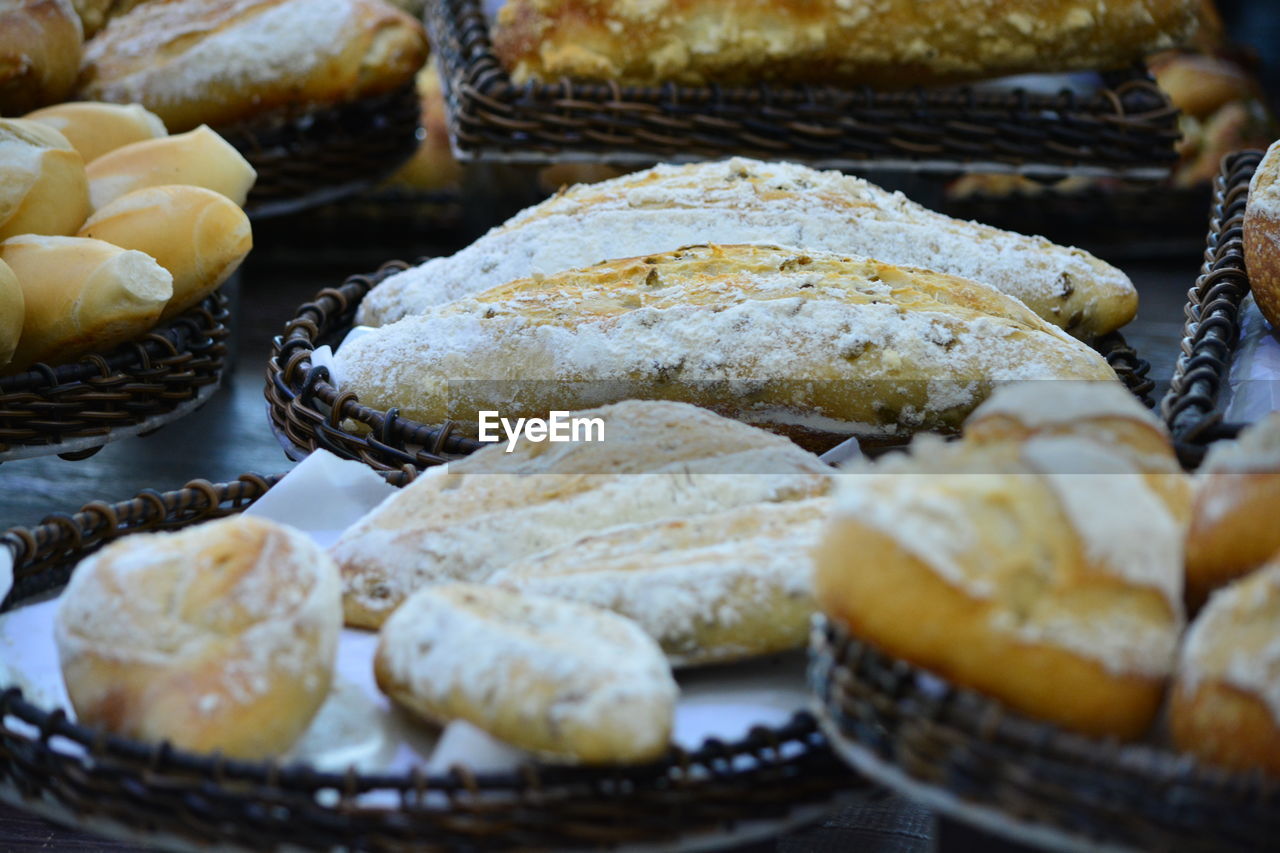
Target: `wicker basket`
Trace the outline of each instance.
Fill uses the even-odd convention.
[[[763,85],[757,87],[621,86],[616,84],[571,82],[514,84],[494,54],[481,0],[427,0],[426,23],[439,62],[455,147],[464,158],[533,163],[585,160],[636,163],[743,155],[861,168],[870,166],[911,169],[1117,174],[1153,179],[1165,177],[1175,160],[1176,110],[1144,72],[1113,75],[1107,88],[1087,98],[1068,92],[1052,95],[967,89],[891,93],[828,87]]]
[[[203,847],[216,841],[244,850],[301,849],[413,850],[598,846],[634,842],[660,843],[762,821],[773,821],[773,830],[798,820],[815,818],[841,793],[867,787],[833,756],[809,714],[799,714],[780,728],[756,728],[738,742],[707,741],[693,752],[674,748],[659,763],[629,768],[522,767],[516,772],[478,773],[457,765],[445,774],[378,774],[321,772],[306,764],[238,761],[128,740],[73,723],[63,709],[40,707],[25,699],[19,689],[0,684],[0,795],[40,813],[133,839]],[[111,539],[136,532],[174,529],[244,510],[280,478],[249,475],[219,486],[199,480],[164,495],[151,490],[118,504],[91,503],[75,514],[53,516],[37,527],[10,529],[0,539],[14,554],[15,584],[2,606],[7,610],[65,585],[76,562]],[[387,475],[396,486],[411,481],[416,471],[410,468]]]
[[[1257,774],[1235,774],[1197,764],[1192,758],[1160,747],[1087,738],[1017,715],[982,695],[953,686],[848,635],[840,626],[818,617],[812,636],[809,678],[817,697],[820,724],[836,751],[864,775],[956,819],[1023,842],[1056,849],[1213,850],[1263,849],[1273,847],[1280,836],[1280,784]]]
[[[55,454],[67,459],[84,459],[115,439],[150,431],[200,406],[218,386],[223,371],[229,333],[227,299],[218,291],[195,308],[141,338],[104,355],[92,354],[74,363],[53,367],[41,364],[23,373],[0,377],[0,461]]]
[[[1194,467],[1201,461],[1210,442],[1236,436],[1243,425],[1224,422],[1218,396],[1226,380],[1240,339],[1240,309],[1250,287],[1243,256],[1242,229],[1250,181],[1262,155],[1262,151],[1243,151],[1225,157],[1216,180],[1203,266],[1195,285],[1189,290],[1183,341],[1168,393],[1161,402],[1161,413],[1185,466]]]

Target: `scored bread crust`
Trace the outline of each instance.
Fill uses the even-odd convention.
[[[1270,146],[1251,179],[1243,226],[1243,248],[1250,289],[1260,311],[1273,327],[1280,328],[1280,181],[1280,141]]]

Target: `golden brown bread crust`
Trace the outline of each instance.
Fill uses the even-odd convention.
[[[68,97],[75,85],[82,51],[82,31],[80,21],[69,0],[0,0],[0,115],[8,116],[19,115],[37,107],[63,100]]]
[[[1033,71],[1058,71],[1121,67],[1153,52],[1178,45],[1195,31],[1197,0],[1118,0],[1087,4],[1065,0],[852,0],[818,0],[811,2],[740,0],[509,0],[500,10],[494,36],[495,51],[517,81],[574,77],[649,84],[670,80],[687,84],[757,82],[764,79],[813,83],[844,82],[896,87],[990,77]]]
[[[1186,595],[1189,608],[1196,610],[1205,602],[1212,591],[1259,567],[1280,550],[1280,525],[1276,525],[1276,510],[1280,505],[1280,471],[1269,473],[1218,472],[1208,474],[1198,488],[1186,545]]]
[[[299,112],[390,92],[409,82],[426,58],[426,40],[420,24],[396,8],[376,0],[153,0],[113,19],[87,46],[78,96],[85,99],[140,103],[161,117],[171,132],[182,132],[203,124],[224,126],[279,112]]]
[[[20,285],[12,270],[4,261],[0,259],[0,371],[9,363],[17,346],[21,334],[25,310],[24,296]]]
[[[1171,737],[1178,748],[1209,762],[1228,768],[1242,771],[1259,768],[1273,775],[1280,775],[1280,730],[1266,705],[1251,693],[1218,681],[1205,681],[1189,696],[1177,695],[1170,704],[1169,721]]]
[[[1244,255],[1252,293],[1260,310],[1273,327],[1280,327],[1280,184],[1276,183],[1280,171],[1280,142],[1271,144],[1251,181],[1244,222],[1243,237]]]
[[[22,234],[73,235],[90,211],[86,169],[82,157],[59,132],[41,123],[22,119],[0,119],[0,240]]]

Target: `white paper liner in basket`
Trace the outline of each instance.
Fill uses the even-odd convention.
[[[1240,311],[1240,337],[1236,354],[1231,367],[1227,386],[1222,391],[1223,400],[1219,403],[1226,421],[1232,423],[1254,423],[1273,411],[1280,410],[1280,342],[1275,331],[1260,312],[1252,295],[1248,295],[1242,303]]]

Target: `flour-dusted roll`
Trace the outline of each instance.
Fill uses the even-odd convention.
[[[725,161],[679,166],[665,165],[597,184],[577,186],[521,213],[453,256],[433,259],[388,279],[364,298],[357,315],[360,323],[379,326],[447,301],[527,276],[550,274],[611,259],[665,252],[693,243],[766,243],[865,256],[890,264],[920,267],[987,283],[1025,303],[1042,318],[1084,338],[1124,326],[1136,314],[1138,294],[1124,273],[1081,250],[1058,246],[1043,238],[1024,236],[944,216],[858,178],[787,163],[769,163],[737,158]]]
[[[1182,620],[1182,552],[1179,525],[1140,474],[1119,455],[1078,437],[1048,437],[982,446],[919,440],[912,457],[892,458],[842,476],[834,514],[816,556],[815,588],[819,607],[853,633],[887,652],[961,685],[984,692],[1020,712],[1088,734],[1134,738],[1146,731],[1155,717],[1172,667]]]
[[[955,429],[996,383],[1021,379],[1116,379],[1103,357],[993,288],[954,277],[857,258],[768,246],[696,246],[513,282],[377,329],[342,347],[337,357],[344,390],[356,391],[363,403],[434,424],[450,418],[475,435],[479,410],[497,410],[509,417],[546,417],[549,411],[575,409],[616,399],[672,399],[693,403],[822,448],[850,436],[895,440],[919,430]]]
[[[55,129],[65,137],[87,163],[109,152],[125,145],[166,136],[167,132],[164,123],[156,116],[137,104],[126,105],[88,102],[68,102],[33,111],[23,117],[27,120],[39,122]]]
[[[25,313],[25,301],[21,286],[12,270],[4,261],[0,258],[0,372],[10,362],[17,347],[22,330]]]
[[[434,724],[462,719],[510,744],[553,760],[589,764],[639,763],[661,757],[669,744],[678,689],[660,649],[638,625],[613,613],[573,602],[469,584],[450,584],[419,590],[389,619],[381,632],[374,666],[378,686],[398,704]]]
[[[1243,227],[1243,251],[1249,278],[1250,289],[1260,310],[1273,327],[1280,328],[1280,180],[1280,140],[1269,147],[1250,182]]]
[[[61,133],[41,123],[20,119],[0,119],[0,240],[20,234],[73,235],[90,211],[84,160]]]
[[[256,178],[255,170],[236,149],[208,127],[202,126],[189,132],[125,145],[95,159],[86,167],[92,208],[96,211],[123,195],[138,189],[161,185],[195,185],[221,193],[239,206],[243,206]]]
[[[168,740],[178,747],[255,759],[284,753],[310,722],[329,690],[341,625],[340,593],[336,567],[308,537],[285,526],[257,518],[237,516],[173,533],[140,534],[119,539],[79,564],[60,599],[54,633],[64,680],[79,722],[145,741]]]
[[[510,563],[620,525],[697,516],[756,503],[799,500],[825,493],[831,485],[831,468],[786,440],[681,403],[629,401],[574,415],[600,419],[604,440],[550,444],[520,441],[509,454],[501,444],[484,448],[463,460],[428,470],[348,529],[330,550],[342,569],[346,622],[357,627],[378,627],[408,595],[425,586],[455,580],[483,582]]]

